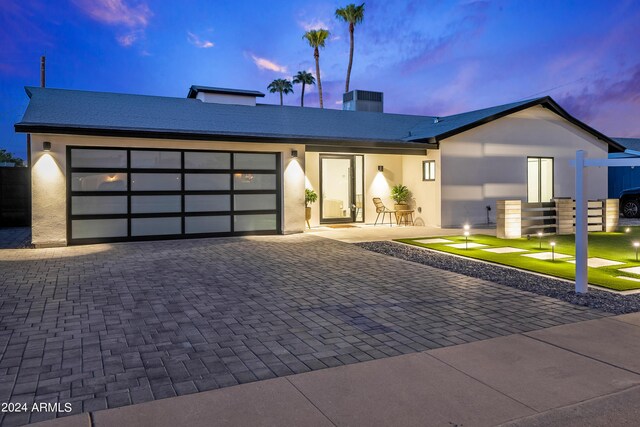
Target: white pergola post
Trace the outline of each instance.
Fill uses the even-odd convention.
[[[633,167],[640,166],[640,158],[636,157],[612,159],[587,159],[585,151],[581,150],[576,152],[576,160],[569,163],[576,167],[576,219],[575,242],[575,255],[576,259],[575,268],[575,291],[578,293],[587,293],[588,289],[588,203],[586,195],[586,180],[585,171],[586,167]]]
[[[586,176],[585,162],[586,152],[583,150],[577,150],[576,155],[575,174],[576,196],[575,213],[576,217],[575,234],[575,256],[576,260],[575,267],[575,291],[578,293],[586,293],[588,290],[588,263],[587,259],[588,255],[588,203],[586,195]]]

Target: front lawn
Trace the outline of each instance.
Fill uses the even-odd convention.
[[[398,239],[399,242],[505,265],[572,280],[575,276],[575,264],[568,262],[575,259],[574,235],[546,236],[542,238],[542,249],[540,249],[538,237],[515,239],[501,239],[485,235],[471,235],[468,242],[487,246],[472,248],[453,248],[450,244],[465,244],[465,239],[461,232],[459,236],[438,237],[452,242],[434,243],[423,243],[418,240],[432,239],[428,237],[416,239]],[[601,258],[605,264],[609,261],[615,261],[623,264],[588,268],[589,283],[616,290],[627,290],[640,289],[640,275],[618,271],[630,267],[640,267],[640,262],[636,262],[633,242],[640,242],[640,227],[632,227],[630,233],[589,233],[589,258]],[[570,257],[545,260],[522,256],[548,252],[552,252],[550,243],[556,242],[555,253],[559,255],[570,255]],[[525,252],[509,253],[492,253],[484,249],[511,248],[526,250]]]

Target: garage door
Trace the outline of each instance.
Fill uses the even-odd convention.
[[[278,153],[234,152],[69,147],[67,152],[68,202],[68,243],[76,244],[117,241],[281,233],[280,157]]]

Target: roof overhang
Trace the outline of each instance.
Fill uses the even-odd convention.
[[[614,148],[615,150],[624,151],[624,147],[617,142],[572,116],[550,97],[546,97],[537,99],[531,101],[503,111],[457,128],[429,138],[415,140],[429,143],[436,144],[445,139],[482,125],[526,109],[539,105],[550,110],[576,126],[589,133],[598,139],[608,144],[610,148]]]
[[[439,145],[422,142],[409,142],[390,140],[353,139],[331,138],[320,138],[290,135],[243,134],[244,135],[190,131],[173,132],[160,129],[125,129],[119,128],[77,127],[35,124],[26,122],[15,123],[16,132],[36,134],[53,134],[94,136],[161,139],[214,141],[303,144],[311,147],[311,151],[337,151],[346,149],[353,153],[357,150],[368,150],[373,153],[416,154],[424,155],[426,149],[437,149]]]

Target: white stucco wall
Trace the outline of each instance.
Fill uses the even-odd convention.
[[[32,156],[32,243],[40,247],[66,245],[66,167],[66,147],[70,145],[79,146],[181,149],[281,152],[283,178],[282,182],[283,188],[282,194],[283,214],[282,225],[284,234],[302,232],[304,228],[304,195],[305,181],[304,172],[305,146],[296,144],[276,144],[174,140],[131,138],[96,137],[65,135],[49,135],[33,134],[31,138]],[[42,141],[51,141],[51,151],[47,153],[42,151]],[[291,150],[298,150],[298,159],[291,159]]]
[[[502,118],[447,139],[440,143],[442,191],[442,225],[457,227],[467,222],[474,224],[486,223],[486,205],[492,206],[491,220],[495,222],[496,199],[520,199],[526,201],[527,193],[527,157],[554,157],[554,197],[575,197],[575,169],[569,166],[569,160],[575,158],[575,150],[585,150],[590,158],[607,158],[607,144],[541,106],[537,106]],[[587,190],[589,199],[607,198],[607,168],[589,168]]]
[[[403,174],[402,183],[409,188],[412,193],[412,199],[411,204],[414,211],[414,221],[416,225],[426,225],[439,227],[441,224],[441,179],[440,154],[439,150],[428,150],[426,156],[407,155],[403,156]],[[423,181],[423,161],[428,160],[435,160],[436,164],[436,177],[435,181]]]

